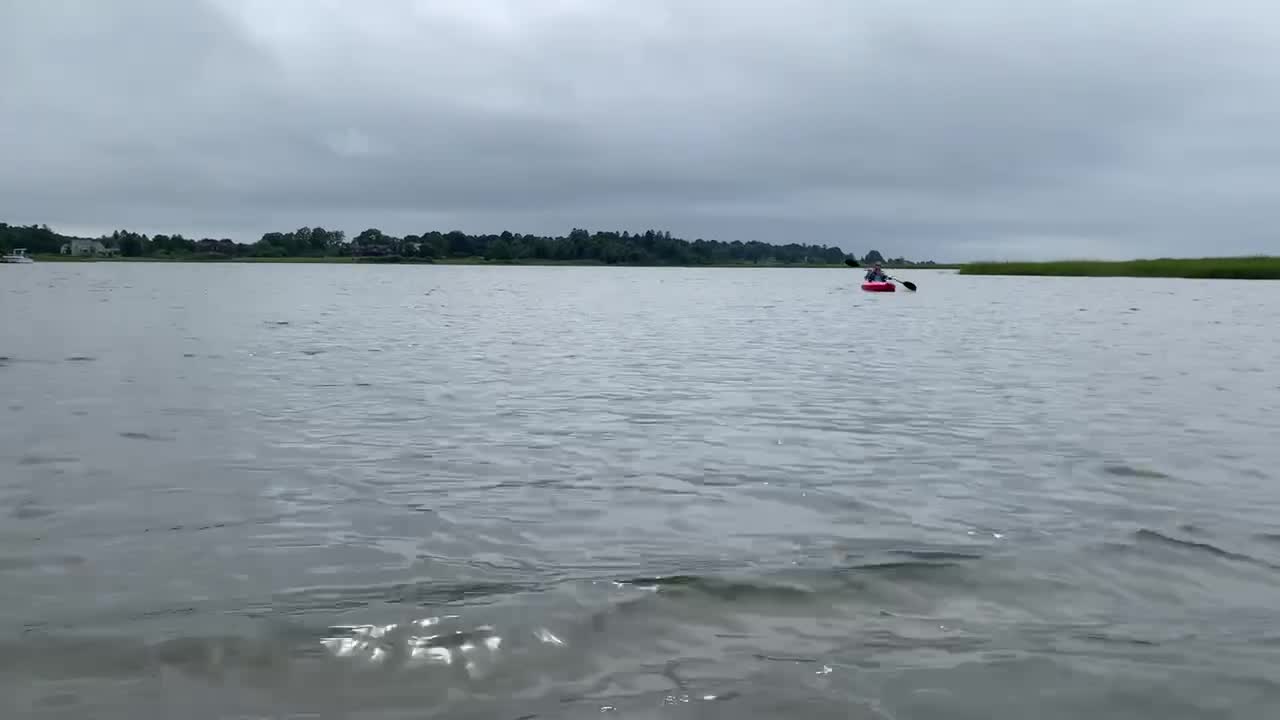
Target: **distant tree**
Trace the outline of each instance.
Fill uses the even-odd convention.
[[[310,236],[308,239],[308,250],[313,253],[318,254],[325,254],[330,248],[331,240],[330,233],[322,227],[317,226],[311,230]]]
[[[147,236],[129,231],[122,231],[115,238],[120,254],[126,257],[137,257],[142,256],[147,249]]]
[[[374,228],[368,228],[357,235],[353,242],[355,255],[384,256],[395,254],[399,243],[398,239],[385,235],[381,230]]]
[[[194,241],[177,234],[160,234],[152,238],[127,230],[117,230],[99,239],[129,256],[182,256],[197,253],[204,257],[271,257],[339,255],[401,256],[422,258],[481,257],[502,261],[526,258],[646,265],[767,264],[789,265],[818,263],[842,265],[846,253],[836,247],[795,242],[779,245],[755,241],[686,240],[652,228],[641,231],[571,229],[566,235],[548,236],[515,233],[506,229],[497,234],[470,235],[457,229],[443,233],[437,229],[399,239],[373,227],[363,230],[349,243],[343,231],[304,226],[289,232],[266,232],[254,244],[241,244],[226,238]],[[75,238],[58,234],[44,225],[16,226],[0,222],[0,248],[24,247],[35,254],[58,253],[62,245]],[[862,259],[864,263],[886,262],[879,250],[871,250]],[[904,258],[894,258],[891,264],[912,264]]]
[[[381,230],[374,228],[368,228],[357,235],[354,241],[363,244],[379,244],[385,242],[386,238],[385,234]]]
[[[458,230],[454,230],[445,234],[443,237],[447,250],[450,255],[461,257],[475,256],[483,254],[483,248],[478,248],[477,243],[468,235]]]
[[[510,242],[500,237],[496,242],[490,243],[485,257],[488,259],[503,261],[511,260],[513,256]]]

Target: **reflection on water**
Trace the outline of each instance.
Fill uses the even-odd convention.
[[[480,626],[471,631],[432,632],[428,629],[441,624],[441,617],[432,617],[413,621],[403,628],[395,624],[380,626],[365,625],[332,627],[330,631],[340,634],[322,639],[320,643],[338,658],[354,658],[374,664],[386,664],[390,661],[411,668],[432,664],[463,667],[470,676],[475,677],[481,672],[481,665],[491,665],[503,641],[490,626]],[[541,629],[538,638],[554,643],[554,636]],[[457,620],[459,616],[451,615],[446,620]]]
[[[39,265],[4,278],[7,323],[0,331],[0,584],[0,691],[6,718],[505,718],[652,717],[959,718],[1272,718],[1280,704],[1280,493],[1275,488],[1280,409],[1280,287],[1261,282],[959,277],[942,271],[911,273],[922,292],[885,297],[856,293],[857,273],[821,270],[150,265],[120,264]]]

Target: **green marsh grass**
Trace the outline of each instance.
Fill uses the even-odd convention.
[[[1167,258],[1121,261],[1071,260],[1040,262],[975,262],[962,265],[958,274],[983,275],[1117,277],[1141,277],[1219,279],[1280,279],[1280,256],[1244,256],[1240,257]]]

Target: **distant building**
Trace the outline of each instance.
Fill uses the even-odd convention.
[[[61,246],[61,254],[75,256],[91,256],[104,257],[119,254],[118,248],[109,248],[97,239],[74,238]]]

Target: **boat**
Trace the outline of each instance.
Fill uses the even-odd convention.
[[[861,286],[862,290],[870,292],[895,292],[896,290],[894,283],[886,281],[879,281],[877,282],[864,282]]]
[[[11,252],[0,257],[0,262],[13,264],[28,263],[34,263],[33,259],[26,255],[26,248],[17,248]]]

